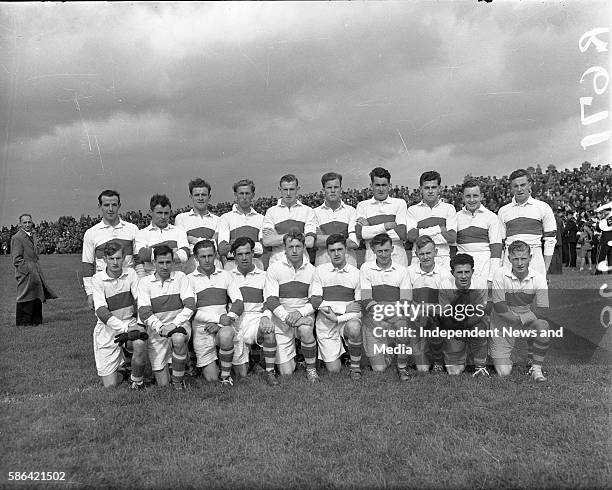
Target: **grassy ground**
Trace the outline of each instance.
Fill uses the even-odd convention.
[[[552,276],[552,285],[561,280],[559,301],[551,309],[555,327],[566,326],[567,336],[556,341],[550,354],[548,384],[536,385],[517,371],[509,378],[472,379],[468,374],[454,378],[444,375],[415,376],[412,381],[401,385],[391,371],[379,376],[367,371],[360,385],[351,384],[346,373],[334,376],[323,374],[323,382],[315,387],[306,383],[303,371],[272,389],[256,377],[249,377],[230,390],[192,378],[184,394],[154,387],[134,394],[124,387],[104,391],[96,376],[91,343],[94,320],[86,307],[77,275],[79,256],[43,256],[42,265],[60,298],[45,305],[46,326],[17,329],[12,326],[14,315],[14,282],[9,260],[0,256],[0,332],[2,336],[0,368],[1,451],[0,486],[27,488],[36,482],[9,483],[9,471],[34,472],[50,471],[65,472],[65,481],[43,486],[64,487],[170,487],[251,488],[322,487],[513,488],[520,487],[607,488],[612,480],[610,414],[610,351],[606,348],[607,330],[590,324],[591,339],[580,328],[588,315],[574,302],[586,301],[594,320],[606,302],[597,297],[597,287],[607,278],[578,275]],[[576,295],[581,286],[587,285],[584,299]]]

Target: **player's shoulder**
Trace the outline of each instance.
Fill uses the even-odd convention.
[[[534,269],[530,269],[530,275],[532,275],[533,279],[534,286],[537,288],[548,288],[546,276],[544,275],[540,272]]]

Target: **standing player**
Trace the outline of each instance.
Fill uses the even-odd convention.
[[[527,363],[531,377],[537,382],[547,381],[542,372],[542,365],[550,343],[547,333],[549,326],[548,322],[540,318],[537,308],[548,308],[548,290],[545,276],[530,267],[532,246],[520,240],[515,240],[508,246],[508,258],[511,264],[511,269],[504,267],[497,270],[493,279],[493,298],[494,308],[491,318],[491,325],[502,333],[504,328],[511,330],[518,329],[526,331],[531,335],[527,338],[528,354]],[[511,356],[515,346],[515,338],[507,333],[491,337],[489,345],[489,353],[499,376],[509,376],[512,369]]]
[[[373,193],[373,197],[358,203],[356,209],[356,219],[355,230],[357,239],[366,241],[366,249],[365,262],[374,261],[376,257],[370,242],[373,237],[386,232],[392,240],[392,260],[396,265],[407,266],[407,258],[403,242],[406,238],[407,212],[406,202],[402,199],[389,197],[389,192],[391,188],[391,175],[388,170],[378,166],[370,172],[371,188]]]
[[[364,263],[360,270],[360,283],[362,303],[365,313],[363,329],[364,349],[374,372],[383,372],[390,363],[390,359],[385,350],[393,341],[402,350],[397,355],[397,362],[398,374],[401,381],[408,381],[410,377],[407,367],[408,356],[411,354],[409,346],[410,340],[406,335],[387,335],[388,330],[404,332],[408,324],[408,318],[398,315],[380,315],[385,305],[396,305],[399,301],[409,301],[409,285],[406,267],[393,262],[393,245],[391,237],[387,233],[382,233],[373,237],[370,242],[375,259]]]
[[[187,346],[191,331],[190,320],[195,310],[195,299],[187,276],[182,271],[173,271],[173,250],[167,245],[158,245],[153,249],[155,272],[140,279],[138,289],[138,311],[140,322],[147,326],[149,359],[158,385],[166,387],[169,383],[168,363],[172,359],[172,387],[179,391],[185,389],[184,374],[188,350]]]
[[[204,239],[216,241],[217,239],[219,218],[208,210],[208,207],[211,194],[211,187],[208,182],[200,178],[196,178],[189,182],[188,186],[193,205],[192,210],[187,212],[178,214],[175,218],[175,225],[186,233],[190,248],[192,251],[195,244]],[[185,267],[185,273],[191,273],[198,265],[194,255],[193,260],[189,261]],[[222,267],[221,261],[217,261],[217,266]]]
[[[140,278],[154,273],[156,269],[154,262],[154,247],[161,245],[167,245],[173,251],[173,259],[176,264],[185,263],[189,259],[190,249],[186,234],[182,229],[169,223],[171,212],[171,203],[166,195],[155,194],[150,198],[151,221],[150,225],[138,231],[135,241],[137,253],[136,262],[136,270]]]
[[[414,303],[421,304],[423,308],[427,308],[426,315],[419,320],[425,329],[436,331],[439,327],[439,316],[435,310],[435,306],[439,304],[439,291],[443,288],[443,284],[451,279],[449,269],[445,269],[436,263],[437,249],[435,242],[431,237],[425,235],[418,238],[415,243],[415,250],[418,261],[411,264],[408,269],[410,298]],[[444,356],[442,350],[443,339],[434,337],[424,338],[418,336],[413,339],[413,352],[418,372],[428,372],[432,363],[434,372],[444,372]],[[435,313],[431,312],[432,308]]]
[[[121,243],[110,241],[104,245],[102,252],[107,268],[96,273],[91,279],[92,293],[95,312],[98,320],[93,333],[94,354],[98,373],[105,387],[118,385],[122,379],[118,372],[124,361],[124,357],[121,344],[126,343],[133,349],[131,383],[131,389],[144,389],[143,379],[146,357],[146,341],[148,337],[143,327],[137,324],[135,301],[137,297],[138,277],[133,268],[123,268],[124,262],[123,247]]]
[[[531,269],[535,270],[545,277],[551,262],[556,241],[556,221],[551,207],[544,202],[531,197],[531,177],[525,169],[518,169],[511,173],[509,178],[513,197],[512,202],[502,207],[498,213],[502,226],[502,238],[505,238],[505,244],[507,252],[510,244],[516,240],[523,241],[531,247]],[[504,266],[510,267],[509,253],[505,253]],[[542,254],[542,239],[544,243],[544,249]]]
[[[474,273],[474,260],[469,254],[459,253],[451,259],[451,267],[452,279],[443,281],[442,288],[439,293],[440,303],[443,308],[448,305],[453,306],[454,316],[441,318],[441,327],[446,330],[477,331],[488,331],[488,323],[485,313],[487,302],[487,282]],[[488,341],[486,337],[454,337],[443,339],[443,352],[447,371],[449,375],[460,375],[464,370],[467,357],[468,346],[474,359],[475,369],[473,376],[490,376],[486,366]]]
[[[464,182],[462,187],[464,207],[457,214],[457,252],[472,255],[474,263],[473,273],[477,276],[486,279],[490,285],[494,273],[500,266],[502,248],[501,239],[501,226],[497,216],[481,204],[482,196],[479,182],[473,178]]]
[[[193,290],[196,296],[196,311],[193,321],[193,345],[197,360],[197,367],[203,369],[204,378],[208,381],[218,381],[225,386],[233,386],[231,371],[234,352],[234,340],[235,336],[234,323],[243,311],[243,301],[238,287],[232,286],[232,276],[229,272],[217,267],[215,262],[216,252],[214,241],[209,240],[202,240],[194,245],[194,252],[199,267],[188,276]],[[216,345],[219,345],[219,358],[221,370],[220,374],[216,363],[217,357]],[[231,309],[228,313],[228,298],[231,303]]]
[[[408,239],[414,243],[421,236],[430,236],[434,241],[437,251],[435,258],[436,264],[446,271],[450,270],[450,245],[454,245],[457,237],[457,226],[456,211],[453,205],[443,202],[440,198],[441,175],[436,171],[427,171],[421,175],[419,181],[422,198],[421,202],[409,207],[408,212],[409,228]],[[415,248],[415,256],[419,257]]]
[[[233,186],[235,201],[230,212],[223,214],[219,220],[218,227],[218,241],[219,255],[226,259],[225,270],[231,270],[236,267],[235,258],[231,249],[235,240],[240,237],[248,237],[255,243],[253,251],[254,257],[253,261],[260,270],[264,269],[261,259],[263,248],[261,241],[262,228],[264,217],[251,206],[255,191],[255,185],[252,180],[244,179],[236,182]]]
[[[356,268],[357,264],[355,251],[359,246],[358,240],[355,234],[355,208],[342,202],[342,175],[334,172],[328,172],[321,177],[324,195],[324,200],[323,204],[314,209],[317,223],[316,251],[315,266],[330,262],[330,256],[327,249],[327,237],[338,233],[346,239],[346,261]]]
[[[281,198],[276,205],[269,208],[266,212],[262,228],[263,238],[263,246],[272,247],[272,253],[269,260],[269,266],[285,257],[284,235],[296,230],[305,235],[305,246],[303,251],[306,262],[309,259],[306,249],[314,246],[316,235],[316,220],[313,209],[297,200],[299,185],[297,177],[291,173],[281,177],[279,187]]]
[[[317,266],[310,289],[311,302],[318,305],[319,312],[316,322],[317,341],[319,358],[324,361],[328,370],[333,373],[341,370],[341,362],[340,358],[345,351],[342,344],[342,338],[347,341],[351,363],[350,372],[351,378],[356,381],[361,379],[361,371],[360,367],[362,343],[360,291],[360,283],[359,270],[347,262],[347,255],[346,238],[338,233],[327,236],[326,244],[330,262]]]
[[[254,265],[253,260],[255,243],[250,237],[240,236],[232,243],[231,250],[237,266],[231,271],[232,281],[232,288],[238,288],[243,299],[244,311],[235,323],[236,336],[234,342],[234,368],[238,375],[244,378],[247,374],[250,346],[256,344],[262,346],[265,363],[265,380],[271,387],[279,384],[275,370],[275,362],[277,347],[274,326],[271,319],[271,313],[264,305],[263,291],[265,282],[265,272]]]
[[[123,268],[134,268],[134,258],[135,238],[139,228],[135,225],[122,220],[119,215],[119,209],[121,205],[119,192],[112,190],[103,190],[98,197],[98,206],[102,214],[102,221],[86,230],[83,238],[82,261],[83,283],[87,298],[88,306],[92,309],[94,308],[91,278],[95,273],[105,270],[106,266],[103,249],[106,244],[111,241],[122,244],[123,250]]]
[[[305,244],[305,237],[300,231],[293,231],[284,235],[285,257],[271,264],[267,271],[264,289],[264,296],[267,308],[273,313],[277,346],[277,362],[281,375],[291,375],[295,369],[295,338],[300,339],[302,352],[306,365],[306,372],[308,380],[314,383],[320,381],[316,368],[316,343],[314,335],[314,309],[309,300],[309,286],[312,282],[315,268],[304,256]]]

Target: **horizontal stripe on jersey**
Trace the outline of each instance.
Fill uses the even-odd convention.
[[[371,226],[378,225],[387,222],[391,221],[395,221],[396,217],[395,215],[385,214],[378,214],[380,215],[375,215],[368,218],[367,219],[370,227]]]
[[[215,230],[210,228],[204,227],[199,227],[187,231],[187,235],[193,237],[211,240],[214,236]]]
[[[230,242],[234,242],[237,238],[242,237],[246,237],[251,238],[256,243],[259,239],[260,230],[258,228],[251,226],[240,226],[240,227],[230,230]]]
[[[383,284],[377,285],[372,285],[372,297],[374,301],[381,302],[392,302],[400,300],[400,287]]]
[[[240,286],[240,291],[241,291],[244,303],[255,303],[262,304],[264,300],[263,294],[263,290],[258,288],[247,286]]]
[[[439,303],[439,290],[437,289],[426,287],[421,287],[419,288],[414,288],[412,292],[413,297],[413,301],[417,302],[434,303]]]
[[[541,221],[537,219],[524,217],[519,217],[511,220],[506,223],[506,232],[508,236],[511,236],[523,234],[528,234],[542,236],[543,232],[543,227]]]
[[[134,298],[131,291],[124,291],[111,296],[107,296],[106,300],[107,304],[109,310],[114,314],[115,311],[120,310],[124,308],[133,308],[134,302]]]
[[[197,292],[197,297],[196,306],[197,308],[217,305],[221,305],[225,307],[229,302],[229,298],[226,289],[213,287],[209,287],[205,289]]]
[[[348,237],[348,223],[337,221],[332,221],[327,223],[319,224],[319,227],[323,235],[341,234]]]
[[[154,314],[171,311],[177,310],[181,310],[183,307],[183,302],[181,298],[179,292],[174,294],[165,295],[151,298],[151,307]]]
[[[275,224],[275,229],[277,233],[283,235],[289,233],[290,231],[297,230],[303,233],[305,228],[305,223],[300,221],[294,220],[286,220]]]
[[[489,233],[487,229],[482,228],[475,226],[471,226],[457,231],[457,244],[482,243],[489,243]]]
[[[535,293],[531,293],[524,291],[519,291],[515,292],[511,291],[506,291],[505,296],[506,302],[508,306],[524,306],[531,305],[536,296]]]
[[[330,286],[323,286],[323,294],[322,296],[324,301],[338,301],[349,302],[354,301],[355,297],[355,289],[346,286],[338,285],[334,285]]]
[[[438,217],[432,216],[433,217],[428,217],[417,222],[417,228],[427,228],[435,226],[446,226],[446,218],[442,217]]]
[[[308,297],[309,283],[305,283],[298,281],[292,281],[280,284],[279,285],[279,298],[301,298]]]

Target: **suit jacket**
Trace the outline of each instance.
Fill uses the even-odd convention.
[[[11,238],[11,255],[15,269],[15,275],[17,282],[17,302],[26,302],[38,299],[44,302],[48,299],[57,298],[57,296],[46,283],[38,262],[38,256],[36,251],[35,238],[30,236],[21,229]]]
[[[571,217],[567,222],[564,228],[564,235],[568,243],[577,243],[577,236],[578,228],[576,222]]]

